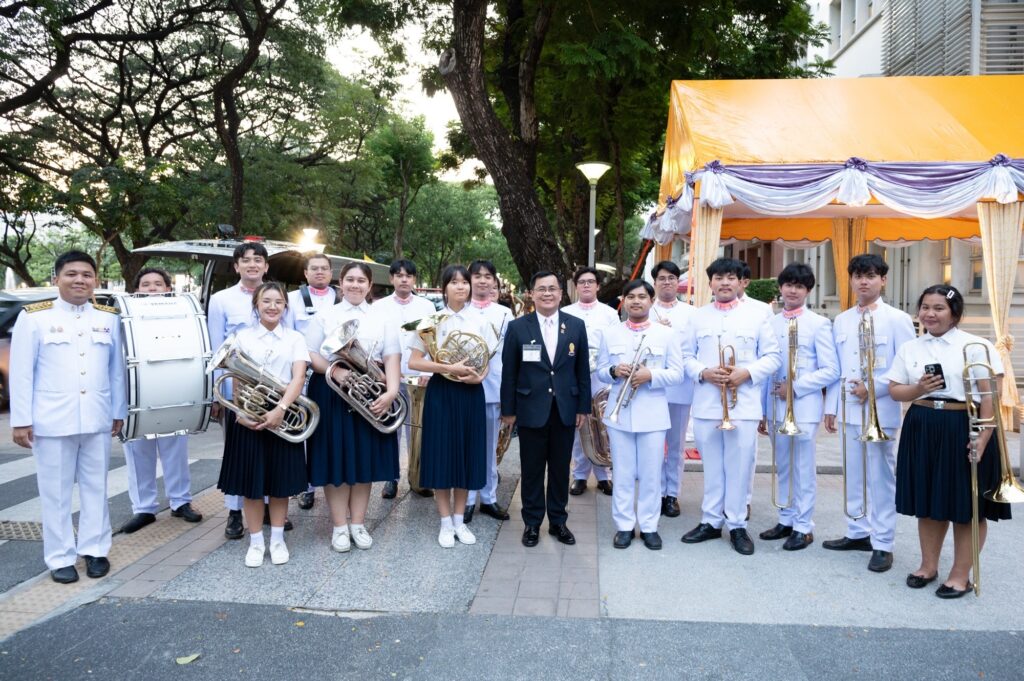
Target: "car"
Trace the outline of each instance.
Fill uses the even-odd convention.
[[[56,288],[50,287],[34,288],[15,289],[0,291],[0,406],[6,406],[9,401],[9,362],[11,335],[15,321],[23,308],[30,304],[56,298],[57,294]]]

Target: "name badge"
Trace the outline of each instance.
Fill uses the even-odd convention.
[[[522,361],[527,362],[537,362],[541,361],[541,345],[537,344],[524,344],[522,347]]]

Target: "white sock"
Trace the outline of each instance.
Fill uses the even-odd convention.
[[[349,534],[349,526],[346,524],[339,526],[335,526],[333,530],[334,534]]]
[[[365,529],[363,524],[359,524],[351,523],[349,526],[351,532],[355,532],[358,529]]]
[[[265,543],[264,536],[261,529],[260,533],[250,533],[250,547],[257,547],[261,548],[265,547]]]
[[[453,523],[455,528],[461,527],[464,523],[464,514],[453,514]]]
[[[271,538],[270,536],[271,543],[284,542],[284,527],[283,525],[279,527],[271,526]]]
[[[454,529],[452,518],[447,516],[441,518],[441,525],[442,529]]]

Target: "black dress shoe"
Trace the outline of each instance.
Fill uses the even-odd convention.
[[[308,510],[312,508],[314,504],[314,491],[307,491],[298,495],[298,500],[297,504],[299,509]]]
[[[776,540],[790,536],[793,532],[792,526],[786,526],[780,523],[770,529],[759,533],[759,538],[763,540]]]
[[[393,480],[385,482],[383,487],[381,496],[385,499],[394,499],[397,494],[397,481]]]
[[[576,541],[573,533],[569,530],[565,524],[557,525],[550,525],[549,523],[548,534],[551,535],[556,536],[557,540],[562,543],[568,545],[574,545]]]
[[[833,540],[827,540],[823,542],[822,547],[829,550],[844,551],[873,551],[869,537],[854,539],[845,536],[841,538]]]
[[[239,509],[230,511],[224,533],[227,539],[237,540],[242,538],[244,531],[242,519],[242,513]]]
[[[597,481],[597,489],[607,496],[613,496],[613,484],[610,480]]]
[[[531,547],[536,546],[539,541],[539,526],[533,526],[527,525],[524,529],[522,537],[522,542],[524,546]]]
[[[613,547],[617,549],[624,549],[629,547],[634,537],[634,530],[628,531],[617,531],[614,536],[613,543]]]
[[[465,524],[469,524],[473,518],[475,506],[473,505],[467,505],[464,510],[464,515],[463,521]]]
[[[585,491],[587,487],[587,481],[582,479],[574,479],[571,483],[569,489],[570,495],[577,496],[582,495]]]
[[[912,573],[907,575],[906,582],[907,586],[914,589],[919,589],[923,588],[937,579],[937,572],[930,577],[926,577],[918,575]]]
[[[867,566],[870,571],[879,573],[887,571],[892,567],[893,560],[893,556],[892,552],[878,550],[874,550]]]
[[[646,533],[642,531],[640,535],[645,546],[650,550],[662,550],[662,540],[657,531]]]
[[[487,504],[481,503],[480,506],[480,512],[498,520],[509,520],[510,517],[506,510],[494,503]]]
[[[202,514],[197,512],[191,507],[190,503],[186,503],[171,511],[171,515],[174,517],[182,517],[186,522],[193,523],[200,522],[203,518]]]
[[[263,521],[263,525],[267,526],[271,526],[271,521],[269,513],[269,508],[265,508],[265,511]],[[288,532],[293,530],[293,525],[290,519],[286,516],[284,527],[284,531]]]
[[[804,533],[794,530],[790,536],[783,545],[783,550],[790,551],[795,551],[804,549],[814,542],[813,533]]]
[[[943,584],[937,589],[935,593],[937,597],[945,599],[953,599],[962,597],[973,590],[973,586],[969,581],[964,590],[959,590],[953,587]]]
[[[78,573],[74,565],[71,565],[56,569],[51,571],[51,577],[54,582],[65,584],[73,583],[78,581],[79,577]]]
[[[150,524],[155,523],[155,515],[151,513],[136,513],[121,527],[119,531],[126,534],[130,534],[135,532]]]
[[[662,515],[672,518],[680,516],[680,508],[676,498],[672,496],[667,496],[663,498],[662,509]]]
[[[730,530],[730,540],[733,547],[736,551],[742,555],[752,555],[754,552],[754,545],[746,530],[742,528]]]
[[[109,572],[110,566],[109,560],[105,557],[96,557],[85,555],[84,557],[86,564],[86,573],[89,578],[100,578],[104,576]]]
[[[432,489],[423,488],[413,490],[420,496],[425,498],[429,498],[434,496],[434,492]]]
[[[695,528],[682,536],[681,541],[685,543],[694,544],[713,539],[717,539],[722,537],[722,530],[714,528],[709,524],[705,523],[701,523]]]

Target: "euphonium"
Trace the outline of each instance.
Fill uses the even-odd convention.
[[[262,421],[269,412],[278,406],[287,388],[287,384],[265,372],[263,368],[237,346],[236,338],[232,335],[228,337],[209,361],[206,372],[210,373],[216,369],[225,369],[224,373],[216,378],[213,385],[214,398],[219,403],[239,416],[257,422]],[[300,443],[309,437],[315,429],[319,420],[319,408],[312,400],[300,394],[287,409],[279,427],[270,431],[289,442]],[[220,389],[221,384],[228,379],[234,379],[232,398],[225,397]]]
[[[401,427],[409,413],[408,399],[400,392],[386,411],[379,415],[373,413],[370,407],[387,389],[385,372],[357,340],[359,320],[353,319],[344,323],[323,341],[320,352],[329,357],[329,365],[324,375],[327,385],[339,395],[356,412],[382,433],[391,434]],[[350,371],[340,383],[334,380],[332,373],[337,366]]]
[[[736,427],[731,421],[729,412],[730,408],[735,408],[738,401],[738,388],[729,389],[724,383],[721,387],[722,420],[717,428],[721,430],[732,430]],[[736,355],[734,346],[730,345],[722,345],[721,336],[719,336],[718,343],[720,366],[723,369],[731,369],[735,367],[736,363]]]
[[[610,394],[610,388],[605,387],[596,393],[592,400],[592,411],[585,418],[579,429],[579,434],[581,449],[590,461],[595,465],[605,467],[612,467],[610,444],[606,427],[603,422],[603,417]]]
[[[442,313],[437,313],[403,325],[403,330],[417,332],[431,358],[438,363],[452,365],[464,361],[466,365],[472,367],[478,375],[486,371],[490,358],[497,349],[492,350],[481,336],[472,333],[456,330],[448,334],[439,346],[437,339],[438,327],[450,316]],[[459,378],[451,374],[443,373],[444,378],[459,382]]]
[[[622,408],[628,406],[639,387],[631,386],[631,382],[635,374],[641,367],[646,365],[647,358],[652,352],[650,348],[644,346],[644,341],[646,334],[642,335],[630,366],[630,372],[626,378],[624,384],[619,392],[616,403],[611,413],[607,418],[614,423],[618,423],[620,412]]]
[[[798,324],[796,317],[789,319],[787,326],[788,338],[788,368],[785,385],[786,410],[781,424],[777,424],[777,399],[774,389],[772,393],[771,411],[772,415],[772,428],[770,433],[770,439],[772,458],[771,474],[772,482],[772,504],[779,509],[787,508],[793,504],[793,483],[795,460],[795,451],[798,446],[797,436],[803,434],[795,420],[795,410],[794,406],[795,396],[794,383],[796,377],[799,347]],[[788,490],[787,502],[783,505],[777,504],[777,484],[778,476],[776,439],[777,435],[790,436]]]

